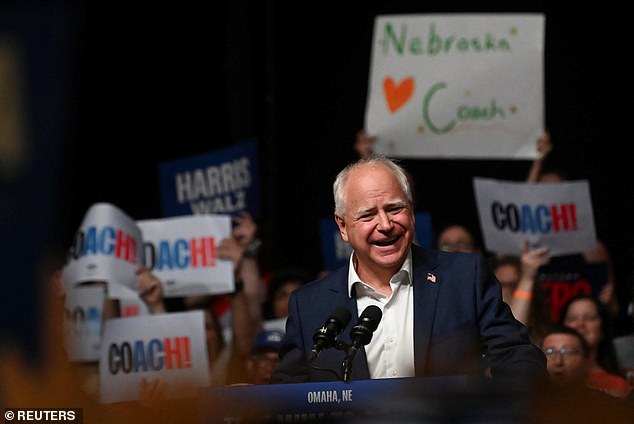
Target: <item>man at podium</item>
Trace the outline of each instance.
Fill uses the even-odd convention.
[[[343,239],[353,247],[348,265],[294,291],[290,298],[286,331],[280,351],[280,360],[273,373],[271,383],[296,383],[303,382],[462,375],[471,377],[488,375],[494,379],[547,378],[545,355],[529,340],[526,328],[514,318],[509,308],[502,300],[500,286],[482,256],[468,253],[452,253],[426,249],[414,244],[415,233],[413,196],[406,172],[393,160],[380,156],[370,156],[349,165],[338,174],[333,185],[335,208],[334,216]]]

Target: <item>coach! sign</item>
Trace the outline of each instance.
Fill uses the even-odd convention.
[[[555,256],[578,253],[596,248],[596,236],[588,181],[583,180],[557,183],[544,183],[540,184],[503,181],[481,178],[474,178],[474,189],[480,221],[486,249],[493,252],[505,254],[521,255],[524,240],[528,239],[531,248],[544,245],[549,247],[549,254]]]

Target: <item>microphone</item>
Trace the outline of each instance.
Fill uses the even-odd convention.
[[[351,329],[350,336],[353,342],[351,347],[355,347],[357,351],[361,347],[370,343],[374,332],[377,328],[382,316],[382,312],[380,308],[374,305],[370,305],[364,310],[359,318],[358,323]],[[356,351],[352,354],[356,353]]]
[[[349,382],[351,377],[352,369],[352,362],[358,350],[362,347],[370,343],[374,332],[377,328],[382,316],[382,312],[380,308],[374,305],[369,305],[362,313],[356,325],[351,329],[350,336],[352,340],[352,345],[349,346],[346,357],[343,364],[343,377],[344,381]]]
[[[351,319],[351,312],[344,307],[337,307],[327,319],[322,327],[316,330],[313,336],[314,345],[308,358],[308,361],[311,362],[316,359],[322,350],[336,346],[336,336],[347,326]]]

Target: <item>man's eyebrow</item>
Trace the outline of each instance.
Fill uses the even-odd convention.
[[[370,207],[363,207],[358,209],[351,214],[354,216],[360,216],[365,214],[370,213],[376,212],[377,208],[374,206]]]
[[[360,216],[369,213],[375,213],[378,209],[375,205],[370,207],[362,207],[352,213],[352,216]],[[402,207],[407,207],[407,202],[401,199],[396,199],[386,203],[385,208]]]
[[[389,207],[393,207],[396,206],[403,207],[407,206],[407,202],[401,199],[396,199],[387,203],[388,208]]]

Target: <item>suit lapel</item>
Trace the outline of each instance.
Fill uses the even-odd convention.
[[[352,317],[345,329],[340,333],[339,340],[347,344],[351,344],[350,334],[352,327],[357,324],[359,312],[357,307],[356,296],[350,297],[348,293],[348,266],[335,272],[341,273],[329,280],[332,284],[328,288],[328,292],[333,295],[330,297],[331,301],[326,303],[330,308],[335,306],[345,296],[345,301],[344,306],[351,311]],[[370,378],[369,370],[365,349],[360,349],[357,353],[355,357],[351,376],[353,380],[365,380]],[[341,362],[336,365],[341,367]]]
[[[329,293],[322,303],[322,299],[316,299],[323,308],[327,314],[327,309],[336,307],[340,304],[342,299],[346,299],[343,305],[350,310],[352,314],[352,319],[348,326],[343,330],[341,334],[347,337],[350,329],[356,324],[358,314],[356,302],[356,298],[348,296],[348,267],[343,267],[335,271],[331,277],[319,283],[320,284],[328,285],[326,293]]]
[[[416,376],[425,376],[427,373],[427,364],[431,334],[436,313],[436,307],[440,285],[442,284],[442,274],[433,271],[437,266],[436,255],[429,251],[413,247],[413,266],[414,312],[414,347],[415,369]]]

